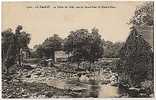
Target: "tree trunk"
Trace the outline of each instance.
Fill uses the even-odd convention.
[[[19,66],[22,66],[21,53],[21,48],[18,48],[18,53],[19,51],[18,58],[18,62]]]
[[[79,70],[80,63],[78,61],[78,68]]]
[[[89,71],[91,71],[92,65],[91,67],[91,62],[89,62],[90,66],[89,67]]]
[[[54,52],[56,51],[52,51],[52,55],[51,56],[54,62],[55,62],[55,53]]]

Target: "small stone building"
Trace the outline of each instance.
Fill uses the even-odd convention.
[[[53,52],[55,53],[55,59],[54,57],[55,62],[67,62],[68,61],[68,57],[71,55],[66,54],[65,51],[61,50]]]

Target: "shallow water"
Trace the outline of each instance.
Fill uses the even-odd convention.
[[[101,98],[107,98],[114,97],[112,98],[119,97],[118,87],[107,85],[97,84],[92,82],[88,83],[84,83],[77,81],[78,82],[74,82],[70,81],[73,83],[68,82],[64,80],[65,81],[61,80],[63,81],[57,80],[52,80],[47,83],[49,86],[53,86],[57,88],[64,89],[79,90],[85,90],[85,94],[84,92],[82,97],[86,97]]]
[[[100,98],[113,97],[119,97],[118,87],[106,85],[101,85],[99,91],[98,97]]]

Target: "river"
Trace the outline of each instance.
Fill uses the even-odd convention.
[[[119,90],[118,87],[104,84],[98,83],[98,84],[94,82],[84,83],[78,81],[76,82],[61,80],[51,80],[47,83],[49,86],[53,86],[60,89],[70,89],[76,91],[80,90],[84,90],[85,92],[82,97],[86,97],[101,98],[111,98],[109,97],[113,98],[118,97],[120,96],[118,90]]]

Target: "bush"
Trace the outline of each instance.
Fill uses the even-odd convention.
[[[40,62],[40,59],[38,58],[33,58],[29,59],[26,59],[22,62],[27,63],[36,64]]]
[[[149,80],[145,80],[144,82],[141,82],[141,88],[145,90],[148,95],[155,93],[154,92],[154,82]]]

